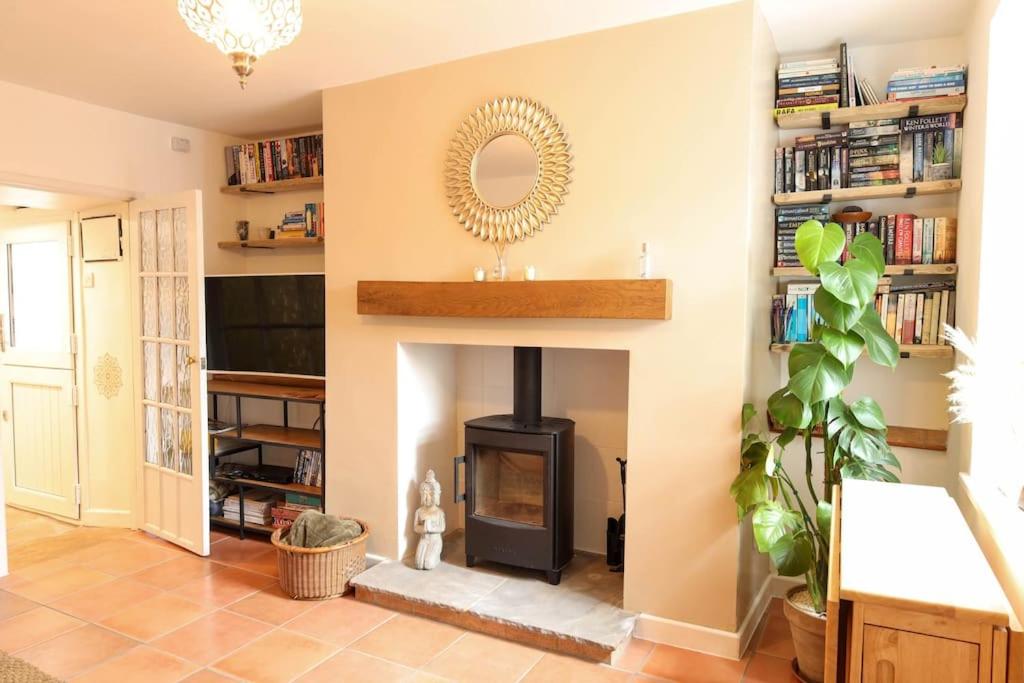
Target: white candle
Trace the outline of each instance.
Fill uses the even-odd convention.
[[[524,266],[523,279],[527,281],[534,281],[536,278],[536,271],[535,267],[531,265]]]
[[[486,277],[486,268],[479,266],[475,266],[473,272],[473,278],[475,282],[481,282],[485,281]]]

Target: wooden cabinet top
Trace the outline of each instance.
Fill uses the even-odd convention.
[[[963,620],[971,620],[1005,627],[1009,622],[1010,608],[996,578],[955,502],[943,488],[852,480],[843,481],[841,522],[840,577],[840,595],[842,599],[880,604]]]

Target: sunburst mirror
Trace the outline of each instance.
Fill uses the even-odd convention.
[[[564,201],[571,174],[571,154],[567,137],[558,120],[542,105],[528,98],[512,97],[488,101],[465,119],[451,142],[445,166],[445,181],[449,203],[456,218],[473,235],[493,244],[500,255],[507,244],[530,237],[543,228]]]

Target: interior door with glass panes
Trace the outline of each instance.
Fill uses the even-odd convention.
[[[133,271],[137,277],[136,295],[137,365],[140,381],[136,381],[141,430],[141,447],[139,452],[141,498],[141,526],[145,530],[203,556],[209,554],[209,539],[207,410],[205,396],[205,334],[201,198],[199,190],[131,202],[132,253]]]

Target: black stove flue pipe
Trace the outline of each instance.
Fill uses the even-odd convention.
[[[542,349],[538,347],[518,347],[514,348],[514,377],[513,418],[516,423],[527,425],[538,425],[541,421],[542,372]]]

